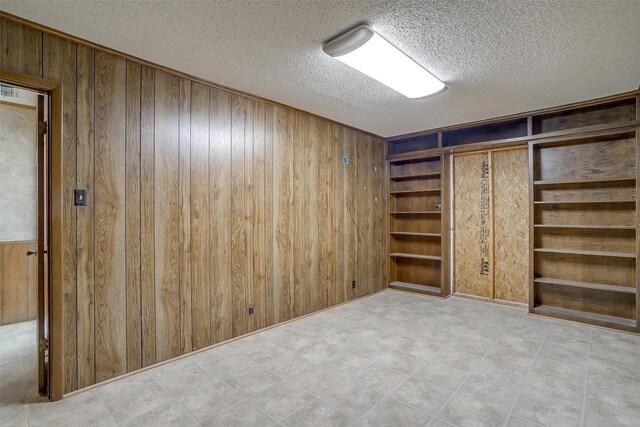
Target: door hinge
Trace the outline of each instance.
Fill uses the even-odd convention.
[[[40,338],[39,343],[39,351],[42,352],[48,351],[49,347],[49,343],[47,338]]]
[[[48,131],[48,123],[45,121],[39,121],[38,124],[38,133],[41,135],[46,135]]]

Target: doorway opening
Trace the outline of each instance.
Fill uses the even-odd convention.
[[[31,403],[49,399],[61,398],[61,391],[52,396],[50,330],[52,325],[51,296],[50,228],[51,222],[51,140],[49,130],[51,111],[51,93],[40,88],[23,86],[4,80],[4,71],[0,76],[0,400],[3,405]]]

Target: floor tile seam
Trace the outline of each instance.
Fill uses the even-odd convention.
[[[466,374],[464,379],[458,387],[457,386],[443,404],[433,418],[439,418],[442,412],[458,393],[459,391],[467,381],[472,374],[471,370]],[[452,339],[439,351],[434,356],[434,358],[444,350],[453,340]],[[469,329],[468,325],[461,333]],[[496,341],[489,350],[490,351],[497,342],[497,339]]]
[[[139,414],[114,423],[116,423],[118,426],[126,421],[130,421],[159,408],[173,401],[179,404],[177,401],[155,378],[151,377],[151,381],[125,393],[126,394],[132,393],[138,389],[148,386],[151,382],[155,382],[158,387],[169,397],[169,401],[161,404],[157,404],[150,409],[146,410]],[[102,398],[99,392],[96,389],[96,393],[104,405],[106,406],[106,402],[109,400],[120,397],[121,396],[115,396],[111,398],[107,399]],[[108,407],[106,407],[107,411],[115,422],[115,419],[112,414]]]
[[[417,408],[412,405],[408,404],[393,396],[387,395],[383,393],[383,397],[371,406],[364,411],[360,416],[351,418],[355,418],[353,422],[348,425],[352,425],[363,418],[364,416],[374,408],[383,400],[387,398],[408,406],[413,409],[430,417],[428,422],[424,425],[427,426],[432,420],[436,418],[436,417],[419,408]]]
[[[253,402],[247,399],[241,401],[237,402],[230,406],[220,411],[215,414],[203,419],[202,421],[195,420],[197,425],[201,425],[207,421],[212,419],[217,416],[225,412],[228,412],[239,406],[244,403],[247,403],[255,409],[261,412],[265,415],[270,419],[275,422],[270,425],[277,425],[281,422],[273,417]],[[192,418],[191,414],[189,414]]]
[[[169,396],[171,400],[175,403],[187,413],[190,418],[194,421],[196,425],[200,424],[186,407],[176,398],[170,393],[165,388],[162,384],[150,375],[151,380],[156,382],[157,385]],[[160,405],[155,408],[145,412],[145,414],[150,412],[164,405]],[[202,387],[195,390],[196,391],[201,390],[209,385],[206,385]],[[167,403],[163,404],[166,405]]]
[[[505,333],[506,335],[506,331],[502,331],[497,338],[490,348],[487,350],[483,356],[480,356],[480,359],[476,365],[476,366],[484,361],[489,361],[493,363],[499,363],[513,369],[515,367],[486,357],[497,345],[500,340]],[[490,403],[480,402],[485,405],[490,407],[506,415],[504,423],[505,426],[511,414],[511,408],[507,411],[497,408]],[[454,392],[450,397],[450,399],[453,398],[454,394],[459,394],[460,389],[468,382],[470,378],[474,376],[473,368],[458,388]],[[448,400],[442,407],[439,412],[438,415],[443,408],[450,402]]]
[[[524,380],[519,388],[518,392],[515,398],[512,403],[507,416],[507,420],[505,421],[505,425],[509,418],[514,415],[513,412],[518,402],[522,396],[524,388],[526,385],[529,377],[533,371],[533,367],[541,352],[543,347],[543,344],[549,334],[550,329],[551,328],[547,327],[544,335],[541,340],[541,343],[530,365],[527,370]],[[538,424],[537,422],[529,419],[525,417],[520,417],[526,420]],[[519,415],[515,415],[519,417]]]

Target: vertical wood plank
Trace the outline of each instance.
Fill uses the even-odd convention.
[[[293,183],[292,200],[293,244],[293,274],[294,296],[292,317],[298,317],[307,313],[306,283],[306,260],[307,256],[306,249],[306,227],[310,221],[305,216],[306,199],[305,195],[308,190],[305,178],[306,164],[305,137],[304,114],[295,111],[295,120],[292,124],[294,130],[293,149]]]
[[[306,156],[304,156],[305,170],[302,180],[303,184],[301,197],[304,201],[303,217],[305,218],[303,255],[302,259],[306,302],[302,313],[306,314],[317,310],[318,303],[318,289],[320,285],[320,280],[318,268],[319,260],[318,242],[319,238],[319,220],[318,203],[320,190],[318,183],[318,135],[317,123],[314,117],[301,113],[303,126],[304,144]]]
[[[264,186],[265,190],[264,199],[264,243],[262,248],[265,258],[265,269],[264,273],[265,277],[265,311],[264,326],[270,326],[274,324],[274,293],[273,270],[273,256],[272,243],[274,238],[273,219],[273,137],[274,104],[265,103],[265,182]]]
[[[140,265],[141,246],[140,245],[141,215],[140,192],[140,98],[141,68],[140,64],[127,60],[126,150],[126,243],[127,307],[127,371],[130,372],[142,368],[142,343]]]
[[[64,166],[63,177],[63,188],[70,189],[75,187],[76,179],[76,44],[70,41],[44,33],[42,49],[44,53],[42,62],[43,78],[61,82],[63,86],[63,145],[62,149]],[[63,205],[63,246],[64,250],[62,271],[63,277],[64,332],[65,336],[64,346],[65,360],[68,360],[65,371],[65,392],[77,390],[77,327],[76,316],[77,298],[76,279],[77,275],[76,262],[76,213],[73,203],[73,191],[65,191]],[[37,41],[40,36],[35,36],[32,30],[21,26],[24,36]],[[31,66],[27,71],[26,67],[24,72],[35,73],[35,69]]]
[[[96,52],[96,81],[95,104],[96,111],[95,156],[95,214],[96,218],[95,265],[96,309],[95,343],[96,351],[96,382],[104,381],[126,372],[126,297],[125,234],[125,162],[126,60],[103,52]]]
[[[357,166],[358,162],[357,153],[357,135],[353,130],[344,128],[343,151],[349,159],[349,163],[345,166],[343,175],[344,181],[344,190],[345,208],[343,212],[344,236],[344,251],[342,255],[344,260],[344,281],[343,285],[346,299],[347,301],[357,297],[357,281],[356,284],[356,289],[352,289],[351,281],[359,279],[356,268],[358,244],[358,238],[356,225],[357,217],[357,178],[358,170]]]
[[[0,69],[11,71],[38,77],[42,77],[43,63],[42,53],[43,51],[43,33],[10,20],[4,18],[0,18]]]
[[[254,226],[253,219],[255,214],[253,203],[253,199],[255,192],[255,188],[253,166],[254,142],[254,106],[257,100],[246,98],[244,101],[244,208],[244,246],[245,278],[243,285],[244,289],[244,307],[242,313],[244,320],[244,333],[251,331],[251,324],[254,317],[248,318],[248,312],[249,306],[253,304],[254,267],[253,260],[254,234],[253,236]]]
[[[180,318],[180,354],[192,352],[192,324],[191,313],[192,309],[191,270],[191,253],[190,249],[191,241],[190,219],[191,215],[190,209],[191,205],[191,122],[190,118],[191,110],[191,81],[181,77],[180,82],[179,142],[179,272]]]
[[[344,245],[344,196],[345,192],[344,181],[344,175],[348,166],[343,164],[343,147],[344,127],[335,124],[331,124],[331,145],[329,166],[331,171],[331,179],[329,186],[332,196],[330,199],[331,205],[329,209],[332,213],[331,218],[332,254],[331,259],[332,267],[332,282],[328,292],[328,304],[331,306],[344,302],[346,298],[345,292],[345,288]]]
[[[232,239],[231,243],[232,259],[232,333],[234,337],[244,334],[246,330],[245,313],[245,286],[247,279],[247,253],[245,220],[246,216],[245,203],[246,188],[244,169],[246,165],[245,159],[247,148],[245,143],[246,117],[245,109],[248,102],[246,98],[233,94],[232,99],[232,177],[231,185],[232,191]]]
[[[385,278],[384,265],[387,264],[388,257],[385,253],[384,248],[385,237],[388,233],[385,226],[388,212],[385,201],[386,199],[384,191],[385,186],[386,176],[384,172],[385,165],[384,158],[384,144],[380,139],[368,136],[372,151],[372,180],[371,184],[372,194],[372,207],[373,223],[372,228],[373,238],[373,242],[371,246],[372,256],[373,292],[378,291],[386,287],[388,283]]]
[[[254,315],[248,319],[248,331],[255,331],[264,327],[265,323],[266,274],[265,255],[265,187],[265,104],[261,101],[253,101],[252,106],[252,122],[249,126],[253,129],[251,164],[251,190],[252,190],[250,199],[251,211],[248,216],[251,226],[251,237],[247,240],[250,242],[248,255],[250,259],[252,279],[248,281],[250,304],[254,306]]]
[[[156,71],[155,80],[155,150],[154,154],[155,186],[154,208],[155,228],[155,277],[156,331],[156,361],[163,361],[180,354],[180,324],[179,243],[179,210],[178,206],[179,166],[179,118],[180,78],[161,71]]]
[[[209,88],[210,106],[210,132],[211,148],[209,160],[211,173],[210,178],[210,194],[212,207],[211,228],[210,234],[212,243],[211,254],[211,322],[212,342],[216,343],[230,339],[233,335],[232,326],[232,310],[231,231],[232,227],[231,220],[232,216],[231,205],[231,146],[231,93],[217,89]]]
[[[141,182],[140,189],[141,211],[140,215],[141,219],[140,240],[141,244],[140,273],[142,324],[142,366],[148,366],[156,363],[155,312],[155,279],[154,256],[155,241],[154,208],[154,122],[155,114],[154,110],[155,96],[154,69],[146,66],[141,67],[141,105],[140,142]]]
[[[316,148],[317,158],[316,188],[317,188],[316,198],[317,226],[317,242],[316,287],[315,310],[327,308],[328,302],[330,263],[331,262],[329,244],[331,237],[329,203],[329,179],[330,173],[329,168],[330,126],[328,122],[318,119],[314,117],[315,127]]]
[[[274,324],[291,319],[294,298],[293,287],[293,233],[291,216],[293,173],[293,131],[294,115],[290,110],[275,106],[273,120],[273,155],[272,174],[273,188],[272,194],[273,204],[273,277],[274,289],[273,293],[274,303]]]
[[[82,388],[95,383],[95,360],[94,337],[95,333],[94,322],[95,299],[94,272],[95,261],[94,254],[95,247],[94,238],[95,233],[94,218],[95,213],[94,158],[95,135],[94,128],[94,88],[95,82],[94,59],[94,49],[79,44],[77,51],[77,137],[76,145],[77,149],[77,187],[87,189],[87,206],[76,209],[76,234],[77,294],[78,308],[76,317],[77,321],[78,377],[78,388]]]
[[[211,343],[211,321],[210,292],[209,285],[210,281],[209,258],[210,247],[209,230],[210,215],[209,182],[210,178],[209,163],[210,142],[209,137],[209,89],[205,86],[198,83],[192,83],[191,92],[191,226],[192,296],[192,323],[193,345],[194,349],[205,347]]]

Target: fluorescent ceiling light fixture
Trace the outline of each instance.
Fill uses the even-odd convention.
[[[339,36],[325,44],[323,48],[324,52],[333,57],[382,83],[409,98],[419,98],[439,93],[446,89],[446,85],[439,80],[422,67],[367,26],[363,25],[355,28]]]

